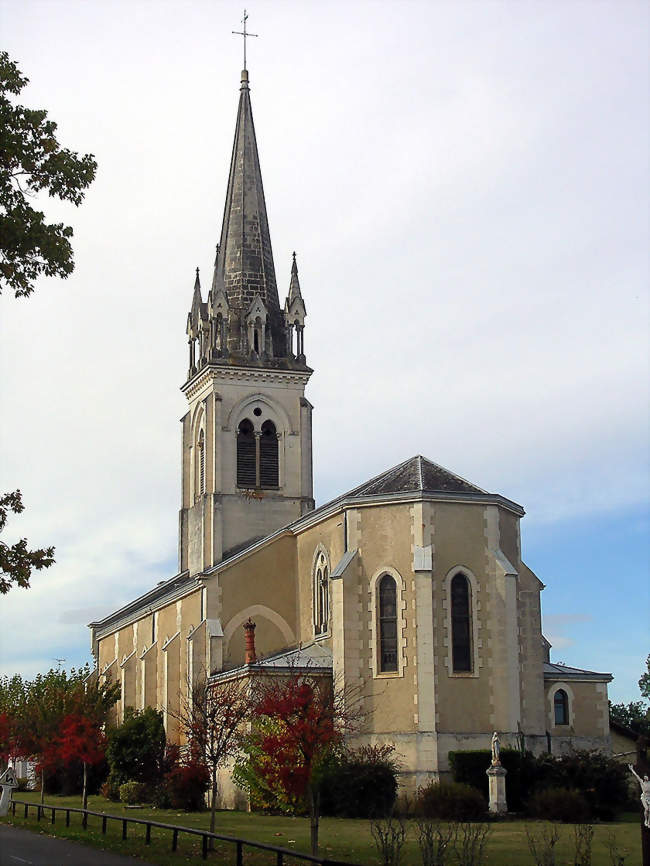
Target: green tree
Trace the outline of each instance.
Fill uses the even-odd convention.
[[[646,669],[639,679],[639,688],[643,697],[650,702],[650,653],[646,660]]]
[[[641,676],[638,683],[643,700],[632,701],[627,704],[621,703],[613,704],[610,700],[609,707],[610,719],[629,728],[633,731],[646,737],[650,737],[650,705],[646,702],[650,701],[650,654],[646,660],[646,670]]]
[[[14,584],[25,588],[29,587],[29,581],[33,570],[39,570],[50,567],[54,562],[54,547],[31,550],[27,547],[27,539],[23,538],[13,545],[9,545],[0,540],[0,594],[6,594]],[[7,520],[8,512],[20,513],[24,510],[20,489],[0,497],[0,533],[4,530]]]
[[[610,702],[609,707],[610,720],[617,722],[627,727],[635,732],[646,736],[650,736],[650,717],[648,708],[644,706],[643,701],[634,701],[627,704],[622,703],[614,704]]]
[[[142,711],[137,711],[127,707],[123,723],[109,732],[108,745],[106,755],[110,768],[112,779],[119,785],[129,781],[135,781],[153,785],[161,780],[166,742],[166,735],[161,712],[148,707]]]
[[[5,287],[14,291],[16,297],[27,296],[32,292],[35,279],[40,275],[67,277],[74,269],[73,253],[70,239],[73,235],[72,227],[59,223],[47,223],[44,213],[34,208],[31,201],[41,192],[79,206],[95,176],[97,165],[92,154],[82,156],[60,145],[56,137],[57,124],[48,118],[47,111],[27,108],[13,102],[12,98],[18,95],[28,82],[6,52],[0,52],[0,293]]]

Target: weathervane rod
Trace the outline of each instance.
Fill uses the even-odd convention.
[[[232,31],[232,34],[237,35],[243,35],[244,53],[244,58],[243,69],[246,70],[247,68],[246,61],[247,57],[246,52],[246,41],[247,37],[258,37],[258,34],[254,34],[247,31],[246,23],[248,19],[248,14],[244,8],[244,16],[242,20],[243,27],[243,31]]]

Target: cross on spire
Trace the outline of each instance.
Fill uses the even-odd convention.
[[[248,19],[248,14],[244,8],[244,16],[242,20],[243,27],[243,31],[232,31],[232,34],[237,35],[243,36],[244,54],[244,58],[243,69],[246,70],[247,69],[246,62],[246,41],[247,37],[257,37],[260,35],[251,33],[247,31],[246,23]]]

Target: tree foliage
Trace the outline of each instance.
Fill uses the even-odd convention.
[[[59,223],[47,223],[44,213],[34,208],[30,201],[42,192],[78,206],[84,198],[85,191],[94,179],[97,165],[91,153],[82,156],[60,145],[56,136],[57,124],[48,118],[47,111],[27,108],[12,101],[29,82],[6,52],[0,52],[0,293],[5,288],[12,289],[17,297],[32,294],[34,280],[40,275],[66,277],[75,269],[70,239],[73,235],[72,227]]]
[[[312,854],[317,857],[320,810],[320,789],[326,764],[334,752],[342,746],[345,734],[353,731],[361,721],[358,696],[334,687],[330,679],[297,669],[282,678],[273,678],[261,685],[253,713],[261,723],[254,726],[249,738],[248,752],[249,768],[269,789],[282,790],[289,796],[306,801],[310,817],[311,845]]]
[[[650,653],[646,660],[646,669],[639,679],[639,688],[644,699],[650,701]]]
[[[642,674],[638,682],[639,687],[643,700],[633,701],[626,703],[609,704],[610,719],[629,728],[636,733],[650,738],[650,705],[646,702],[650,701],[650,654],[645,661],[646,669]]]
[[[27,548],[27,539],[23,538],[11,546],[0,540],[0,594],[6,594],[14,584],[24,588],[29,587],[29,581],[33,570],[39,570],[50,567],[54,562],[54,547],[32,550]],[[21,513],[24,509],[20,490],[0,496],[0,533],[4,530],[7,520],[8,512]]]
[[[650,709],[647,708],[642,701],[633,701],[626,704],[622,703],[614,704],[610,702],[609,707],[610,720],[617,722],[627,727],[634,732],[645,736],[650,737]]]
[[[140,782],[152,786],[162,777],[166,743],[166,736],[162,713],[150,707],[139,712],[127,706],[123,723],[109,732],[107,752],[107,759],[111,769],[111,776],[117,785],[130,781]]]
[[[41,777],[41,789],[44,796],[46,778],[75,762],[78,766],[95,764],[103,757],[104,747],[103,727],[110,709],[119,698],[120,689],[118,684],[104,683],[92,676],[88,666],[68,671],[53,668],[45,674],[39,674],[32,680],[25,680],[19,675],[0,677],[0,743],[1,755],[4,760],[19,757],[36,760]],[[84,799],[86,775],[84,766]]]

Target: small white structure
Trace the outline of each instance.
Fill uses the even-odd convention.
[[[8,813],[12,792],[15,787],[17,787],[17,782],[15,772],[12,767],[8,767],[0,776],[0,785],[2,790],[0,798],[0,817],[5,817]]]

